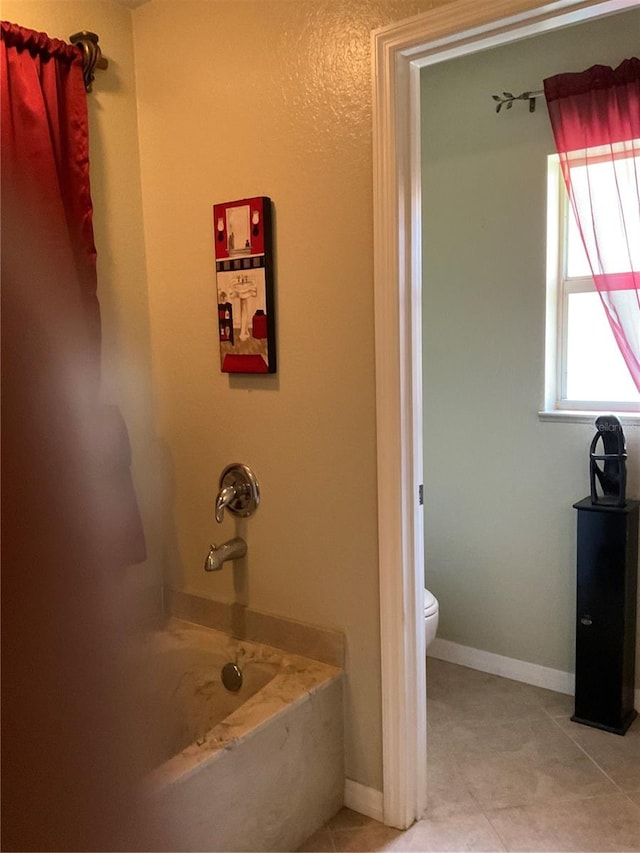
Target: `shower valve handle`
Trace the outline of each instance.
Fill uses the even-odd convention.
[[[219,483],[220,489],[216,498],[215,515],[217,523],[222,523],[225,507],[231,513],[241,517],[249,517],[255,512],[260,500],[260,490],[256,476],[249,466],[242,463],[232,463],[223,470]]]

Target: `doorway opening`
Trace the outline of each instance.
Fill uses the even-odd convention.
[[[425,652],[423,624],[424,544],[421,491],[423,472],[422,423],[422,324],[420,112],[420,71],[425,66],[640,6],[639,0],[561,0],[528,8],[532,4],[515,0],[507,4],[500,0],[478,4],[473,0],[461,0],[373,33],[374,69],[374,233],[376,376],[378,454],[378,507],[382,681],[383,762],[383,811],[385,824],[403,829],[424,815],[426,804],[426,707]]]

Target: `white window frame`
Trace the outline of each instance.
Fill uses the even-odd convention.
[[[595,284],[591,276],[568,278],[566,274],[566,250],[570,204],[563,177],[558,155],[550,155],[548,159],[547,180],[547,258],[546,283],[545,381],[544,410],[540,415],[545,416],[580,415],[591,417],[600,412],[613,412],[640,419],[640,406],[635,402],[608,400],[603,401],[583,400],[571,400],[566,398],[567,370],[568,311],[568,296],[573,293],[596,292]]]

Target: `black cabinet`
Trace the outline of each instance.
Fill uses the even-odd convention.
[[[638,523],[640,502],[628,500],[625,507],[593,505],[590,496],[573,505],[578,510],[577,533],[577,593],[575,713],[571,720],[623,735],[637,715],[634,709],[638,548]]]

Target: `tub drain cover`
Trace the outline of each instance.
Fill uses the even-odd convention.
[[[235,692],[241,688],[243,681],[242,673],[236,664],[230,662],[225,664],[221,671],[221,676],[223,684],[227,690]]]

